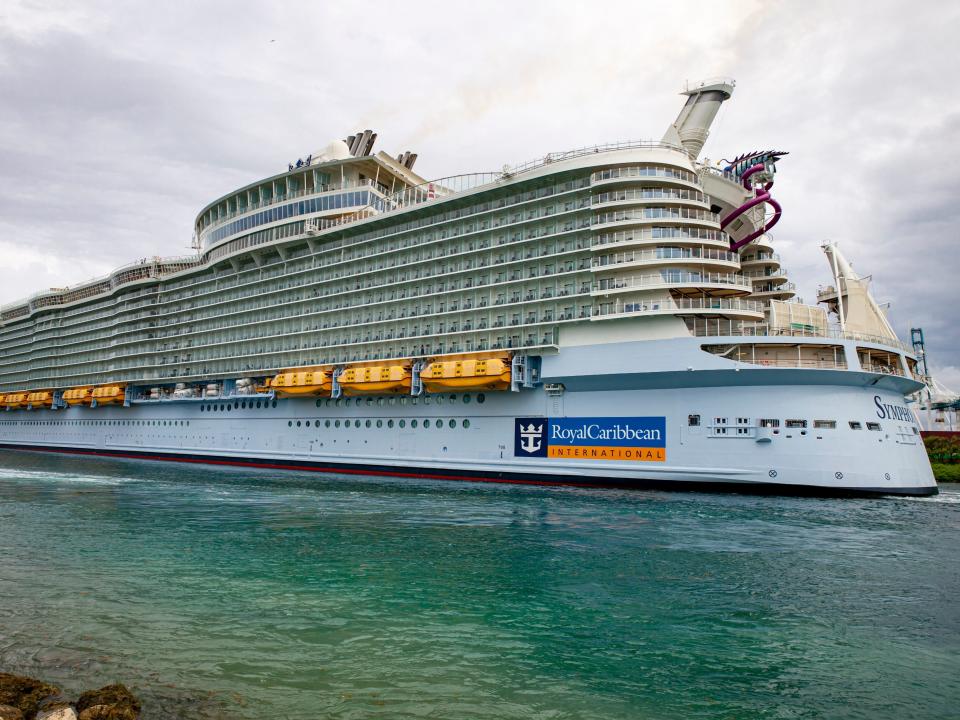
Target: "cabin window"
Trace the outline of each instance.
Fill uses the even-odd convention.
[[[861,430],[862,428],[862,424],[858,421],[849,421],[849,425],[850,429],[855,430]]]
[[[808,424],[806,420],[792,419],[786,419],[785,424],[786,428],[806,428]]]
[[[868,422],[866,425],[868,430],[873,431],[881,431],[881,424],[874,422]]]
[[[693,427],[700,426],[701,422],[700,415],[698,414],[692,414],[688,416],[688,426]]]
[[[773,419],[765,418],[759,420],[759,427],[764,428],[778,428],[780,425],[780,419]]]
[[[716,417],[714,420],[714,424],[717,425],[723,425],[727,424],[727,418],[723,417]]]
[[[737,420],[737,424],[740,425],[749,425],[750,422],[748,418],[744,418],[738,417]]]
[[[836,429],[836,420],[814,420],[814,429]]]

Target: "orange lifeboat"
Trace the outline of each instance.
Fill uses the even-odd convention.
[[[69,406],[82,405],[89,405],[92,398],[92,389],[88,387],[66,389],[63,394],[63,399]]]
[[[511,387],[511,366],[509,360],[498,358],[470,359],[432,362],[421,371],[421,379],[427,391],[432,392],[483,390],[505,390]]]
[[[91,395],[92,400],[95,400],[98,406],[103,405],[123,404],[125,397],[125,390],[123,386],[101,386],[93,389]]]
[[[7,407],[11,409],[18,409],[26,406],[28,393],[20,392],[7,394],[5,395],[4,402]]]
[[[53,406],[53,394],[49,391],[39,391],[37,392],[32,392],[27,395],[27,405],[31,406],[35,408],[44,407],[48,408]]]
[[[274,390],[277,396],[282,397],[311,396],[330,396],[332,389],[332,375],[327,371],[321,370],[282,373],[275,376],[269,383],[269,387]]]
[[[388,394],[401,394],[410,392],[412,381],[410,367],[403,365],[392,365],[390,366],[353,367],[348,368],[339,376],[338,381],[345,394],[350,395]]]

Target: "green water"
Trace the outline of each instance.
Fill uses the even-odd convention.
[[[960,716],[960,487],[947,486],[933,499],[831,500],[531,488],[228,470],[176,465],[3,453],[0,457],[0,670],[37,675],[74,690],[119,680],[131,684],[146,702],[144,718],[599,718],[946,718]]]

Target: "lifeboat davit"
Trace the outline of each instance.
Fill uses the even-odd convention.
[[[63,395],[63,399],[69,406],[80,405],[89,405],[92,398],[92,389],[88,387],[82,387],[80,388],[72,388],[64,391]]]
[[[355,367],[348,368],[339,376],[338,381],[345,394],[350,395],[391,394],[401,394],[410,392],[412,381],[410,367],[403,365],[392,365],[390,366]]]
[[[330,396],[332,389],[332,377],[329,372],[320,370],[312,371],[291,372],[278,374],[270,381],[269,385],[279,397],[311,396]]]
[[[432,362],[421,371],[421,379],[428,392],[484,390],[505,390],[511,387],[511,368],[509,360],[498,358],[470,359]]]
[[[27,405],[31,406],[35,408],[44,407],[48,408],[52,407],[53,401],[53,394],[49,391],[41,391],[37,392],[32,392],[27,395]]]
[[[103,405],[123,404],[125,399],[125,389],[121,386],[101,386],[93,389],[91,395],[91,399],[96,401],[98,406]]]

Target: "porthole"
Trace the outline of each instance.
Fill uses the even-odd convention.
[[[201,405],[200,407],[200,411],[203,412],[205,411],[205,406]]]
[[[277,402],[278,401],[274,400],[272,402],[272,408],[276,408],[277,406]]]
[[[341,423],[339,419],[335,421],[335,427],[338,428],[340,427]]]
[[[328,418],[325,422],[325,427],[329,428],[331,424],[331,422]]]
[[[382,428],[383,424],[383,421],[380,419],[379,418],[376,422],[377,429],[378,428]]]
[[[365,422],[365,426],[366,428],[370,428],[372,424],[372,421],[369,419],[368,418]]]
[[[456,422],[454,419],[450,419],[448,423],[448,427],[452,429],[456,427]]]
[[[246,409],[247,405],[245,400],[243,401],[241,401],[241,409]]]
[[[425,396],[423,399],[423,404],[426,405],[430,405],[432,401],[432,400],[429,396]],[[413,400],[414,404],[416,404],[416,399]]]
[[[477,402],[481,404],[485,402],[485,394],[483,393],[478,393],[477,398]]]
[[[442,405],[443,401],[443,397],[441,396],[437,396],[435,399],[435,400],[438,405]]]
[[[467,394],[463,395],[462,400],[464,404],[468,404],[470,402],[471,398],[470,394]]]
[[[430,420],[428,419],[424,419],[423,422],[423,426],[425,429],[430,427]],[[416,423],[415,419],[413,422]]]
[[[256,402],[256,407],[257,409],[261,408],[261,402],[262,401],[258,400]]]
[[[465,418],[462,422],[462,427],[466,429],[470,427],[470,420]]]
[[[368,397],[367,399],[366,397],[366,402],[367,406],[372,406],[373,402],[373,398],[372,397]]]
[[[229,404],[227,404],[226,407],[227,411],[232,411],[233,408],[234,407]]]
[[[384,399],[383,397],[379,397],[378,399],[377,397],[377,402],[378,406],[383,406],[384,404]]]
[[[301,427],[301,422],[299,419],[296,423],[297,427]]]
[[[341,405],[341,400],[339,397],[335,402],[336,407],[340,407]]]
[[[317,399],[315,403],[315,406],[319,408],[322,407],[323,400],[321,399]]]
[[[239,405],[239,401],[235,401],[233,406],[235,410],[236,409],[239,409],[240,403]]]
[[[293,421],[291,420],[289,421],[288,422],[288,427],[292,427],[293,423]]]
[[[451,403],[455,403],[456,401],[456,395],[454,394],[450,394],[449,396],[449,400]]]
[[[387,422],[388,429],[389,428],[393,428],[394,424],[394,420],[393,419],[389,419]]]
[[[361,421],[358,419],[356,419],[354,425],[357,429],[358,428],[361,426]]]

